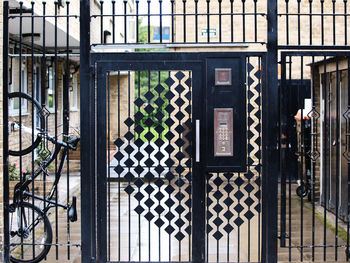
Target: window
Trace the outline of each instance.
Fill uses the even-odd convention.
[[[135,42],[136,40],[136,22],[134,18],[129,18],[128,23],[128,34],[129,42]]]
[[[51,65],[48,69],[48,80],[47,97],[47,106],[49,110],[54,110],[55,106],[55,87],[54,89],[55,84],[54,69]]]
[[[78,93],[78,78],[76,74],[74,74],[72,80],[72,84],[70,88],[69,96],[70,106],[70,110],[74,110],[73,111],[78,109],[77,103],[78,101],[77,95]]]
[[[19,59],[13,59],[10,66],[10,71],[11,71],[9,76],[12,78],[10,84],[9,82],[10,92],[16,92],[20,91],[24,93],[27,93],[27,67],[25,59],[21,61],[21,65],[18,63],[20,63]],[[19,115],[20,107],[20,103],[18,99],[11,101],[10,110],[10,114],[13,115]],[[23,100],[21,104],[21,113],[23,114],[27,113],[27,104],[26,100]]]

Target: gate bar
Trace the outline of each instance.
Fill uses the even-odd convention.
[[[3,4],[4,5],[3,12],[3,199],[4,233],[4,262],[9,262],[10,257],[9,256],[9,198],[9,184],[8,161],[8,99],[8,61],[8,57],[9,31],[8,25],[9,5],[9,1],[4,1]]]
[[[95,167],[94,140],[94,116],[92,115],[94,104],[94,93],[91,85],[90,66],[90,0],[80,0],[80,50],[81,54],[80,59],[80,83],[81,87],[80,92],[80,110],[81,132],[81,216],[81,229],[85,231],[81,231],[82,257],[82,262],[95,262],[96,245],[95,226],[95,203],[94,190],[95,186],[94,171]]]
[[[278,183],[277,179],[279,171],[279,161],[274,160],[273,156],[278,151],[277,147],[279,131],[276,127],[278,122],[278,75],[277,68],[278,64],[277,43],[277,0],[268,0],[268,33],[267,56],[267,65],[262,66],[265,71],[268,67],[267,76],[267,84],[263,92],[263,142],[263,167],[262,186],[263,190],[262,205],[262,262],[277,262],[277,216],[278,210],[277,193]]]
[[[285,109],[282,105],[286,105],[286,95],[287,97],[286,90],[286,56],[281,56],[281,74],[280,97],[280,104],[281,102],[280,112],[281,116],[280,121],[281,146],[280,151],[280,156],[281,188],[280,201],[281,199],[280,212],[280,246],[284,248],[286,241],[286,183],[286,166],[287,168],[286,160],[286,156],[287,140],[286,136],[287,128],[287,119]]]

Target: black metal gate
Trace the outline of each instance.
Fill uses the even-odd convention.
[[[192,261],[242,261],[259,262],[261,253],[261,187],[261,113],[262,99],[264,54],[226,53],[224,57],[218,53],[162,53],[114,54],[93,54],[92,61],[96,68],[96,107],[97,205],[97,255],[100,262],[161,261],[187,262]],[[208,163],[214,154],[213,146],[216,134],[212,134],[213,125],[211,104],[215,104],[210,91],[214,89],[223,90],[226,97],[231,95],[227,91],[230,85],[213,87],[210,79],[214,80],[214,68],[222,67],[225,60],[231,60],[226,66],[232,67],[232,78],[240,89],[236,98],[227,99],[234,110],[234,144],[238,144],[234,159],[243,159],[243,169],[227,167],[223,164]],[[208,60],[215,62],[210,68]],[[221,105],[225,103],[221,95]]]
[[[216,1],[212,0],[132,0],[28,1],[12,0],[1,3],[4,7],[3,80],[3,124],[3,147],[4,261],[9,262],[32,257],[39,261],[75,260],[83,262],[212,262],[349,261],[349,96],[349,1],[269,0]],[[73,123],[80,127],[80,136],[70,137]],[[14,177],[20,181],[13,186],[9,183]],[[70,172],[77,165],[76,174]]]
[[[178,255],[176,261],[190,261],[192,215],[192,186],[193,178],[198,178],[198,166],[192,162],[193,144],[192,120],[198,116],[198,106],[199,90],[191,87],[201,87],[199,76],[200,65],[184,61],[180,62],[162,60],[162,62],[153,61],[143,62],[138,58],[136,63],[129,63],[133,59],[124,58],[124,62],[117,58],[118,63],[97,61],[97,133],[98,179],[97,183],[99,208],[97,212],[98,224],[97,232],[98,246],[98,261],[164,261],[173,260],[174,254]],[[199,233],[205,230],[198,221]],[[194,206],[194,210],[198,215],[201,210]],[[194,187],[193,194],[200,195]]]
[[[316,261],[349,261],[349,192],[348,187],[349,177],[349,91],[349,52],[313,52],[283,52],[281,59],[282,70],[281,89],[281,125],[281,161],[280,218],[281,250],[280,260],[297,261],[309,260]],[[288,171],[294,164],[297,168],[295,174],[297,178],[292,178]],[[296,156],[296,163],[286,161],[288,153]]]

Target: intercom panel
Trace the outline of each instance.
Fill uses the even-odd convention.
[[[215,136],[214,143],[214,155],[218,157],[229,156],[233,156],[233,108],[214,108],[214,138]]]
[[[245,59],[240,57],[232,58],[207,58],[207,81],[206,98],[207,102],[206,109],[206,151],[207,171],[212,172],[242,172],[246,171],[247,155],[247,134],[246,95],[245,72]]]

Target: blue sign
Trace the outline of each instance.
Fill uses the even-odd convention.
[[[162,27],[162,40],[170,40],[170,27]],[[155,27],[154,29],[153,36],[153,40],[160,40],[160,27]]]

